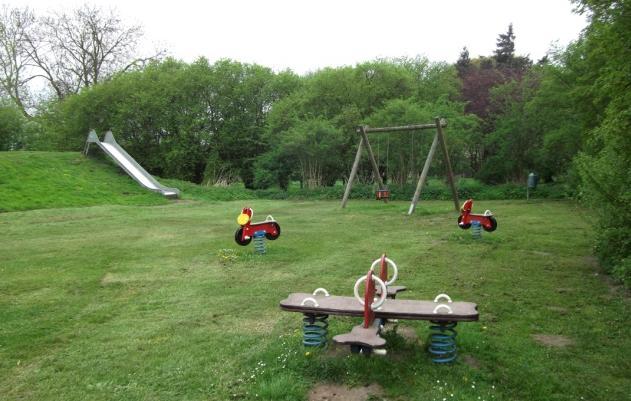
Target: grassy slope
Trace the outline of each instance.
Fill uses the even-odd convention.
[[[62,152],[0,152],[0,211],[8,211],[107,204],[130,205],[134,204],[145,205],[163,204],[169,202],[159,195],[144,189],[112,163],[92,158],[88,159],[78,153]]]
[[[356,385],[379,382],[391,400],[629,400],[631,335],[628,323],[631,315],[627,298],[606,286],[591,263],[589,216],[569,202],[477,202],[474,209],[496,211],[500,229],[477,242],[457,227],[450,202],[423,202],[415,216],[406,217],[407,203],[351,202],[345,211],[335,202],[248,201],[260,218],[271,212],[280,222],[284,233],[276,242],[268,242],[268,255],[254,256],[252,248],[234,245],[235,219],[244,202],[190,202],[151,207],[103,206],[0,214],[0,400],[212,400],[301,400],[314,382],[333,381]],[[432,365],[422,346],[392,335],[388,337],[389,354],[383,358],[363,358],[325,350],[306,355],[300,343],[300,314],[281,312],[277,303],[291,292],[310,291],[322,285],[334,294],[351,295],[353,283],[384,249],[401,266],[398,283],[410,287],[400,298],[429,299],[443,291],[456,299],[479,303],[481,322],[458,325],[461,361],[452,366]],[[535,334],[565,335],[575,343],[565,348],[545,347],[532,339]],[[349,330],[358,320],[331,316],[330,336]],[[423,343],[428,334],[428,323],[401,321],[399,325],[413,328]],[[462,362],[465,356],[476,359],[478,369]]]

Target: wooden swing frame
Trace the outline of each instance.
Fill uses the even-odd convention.
[[[431,129],[436,129],[436,133],[427,156],[408,211],[408,215],[411,215],[415,210],[424,184],[426,180],[429,168],[439,142],[446,162],[446,174],[452,193],[454,205],[456,211],[460,211],[458,196],[455,186],[453,172],[448,153],[445,136],[443,128],[447,126],[446,120],[437,117],[434,124],[420,124],[392,127],[382,127],[374,128],[366,126],[361,126],[356,129],[360,136],[360,140],[355,158],[342,200],[341,207],[345,207],[349,197],[353,183],[357,174],[363,147],[367,151],[371,165],[379,186],[379,190],[387,190],[383,181],[368,138],[368,133],[377,133],[401,131],[411,131]],[[388,199],[384,197],[383,201],[387,203]]]

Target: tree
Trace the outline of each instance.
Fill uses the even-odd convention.
[[[29,74],[29,69],[32,61],[27,50],[30,35],[34,29],[35,21],[35,16],[28,8],[22,9],[13,9],[3,6],[0,12],[0,86],[3,92],[17,107],[24,116],[28,116],[29,100],[28,82],[35,77]]]
[[[515,36],[513,32],[513,27],[512,23],[510,23],[507,32],[504,34],[500,34],[497,40],[496,45],[497,45],[494,58],[498,64],[510,64],[514,57],[515,47]]]
[[[0,151],[16,150],[22,147],[21,138],[24,130],[25,118],[15,106],[4,101],[0,101]]]
[[[579,45],[572,48],[572,60],[576,60],[576,67],[580,73],[574,83],[578,97],[577,105],[589,118],[586,123],[587,133],[586,145],[576,161],[582,182],[581,188],[585,198],[594,207],[600,218],[597,227],[598,240],[596,250],[605,268],[627,284],[631,286],[631,210],[629,206],[631,199],[631,96],[631,66],[629,62],[631,58],[631,25],[629,21],[631,2],[607,0],[583,0],[579,2],[579,12],[589,12],[590,22]]]
[[[469,57],[469,52],[466,46],[465,46],[460,54],[459,58],[456,63],[456,67],[461,78],[464,76],[471,65],[471,61]]]
[[[125,71],[144,65],[150,61],[160,58],[164,52],[160,50],[148,57],[136,57],[137,47],[143,33],[139,26],[127,26],[111,10],[109,13],[95,7],[86,5],[69,13],[60,13],[38,18],[28,9],[10,9],[5,6],[0,14],[0,84],[3,91],[16,105],[25,116],[29,116],[29,111],[33,106],[28,91],[29,82],[39,79],[46,83],[54,96],[58,101],[70,94],[78,93],[82,88],[93,86],[111,77],[118,72]]]
[[[94,85],[110,77],[115,73],[125,71],[161,56],[163,52],[159,52],[149,57],[135,58],[136,48],[143,32],[139,26],[126,26],[112,10],[108,13],[93,6],[84,5],[68,14],[64,13],[56,14],[40,19],[41,28],[34,32],[30,42],[29,52],[33,62],[38,68],[41,76],[49,83],[58,99],[63,99],[66,95],[77,92],[82,88]]]

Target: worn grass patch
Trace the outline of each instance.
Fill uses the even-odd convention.
[[[0,213],[0,400],[306,400],[310,390],[323,383],[355,388],[375,384],[383,390],[382,398],[400,400],[626,400],[631,392],[629,353],[631,349],[629,297],[610,290],[589,259],[593,234],[584,211],[569,202],[476,201],[476,210],[490,209],[497,215],[499,230],[476,241],[458,227],[451,202],[421,202],[418,215],[406,217],[407,202],[380,203],[354,200],[342,211],[338,202],[249,201],[245,202],[194,202],[147,206],[101,206]],[[399,281],[410,289],[398,296],[404,299],[430,299],[444,291],[455,299],[478,303],[481,321],[458,324],[459,362],[449,366],[433,365],[423,346],[429,333],[427,322],[399,321],[400,334],[388,334],[388,356],[369,358],[326,350],[305,350],[301,344],[301,314],[281,312],[277,304],[291,292],[307,292],[323,286],[333,294],[351,295],[354,282],[384,250],[400,267]],[[237,216],[243,206],[253,206],[257,219],[271,213],[282,224],[281,238],[268,244],[266,256],[255,255],[252,247],[238,247],[233,240]],[[330,317],[329,337],[349,330],[359,319]],[[567,337],[574,343],[563,348],[537,343],[536,335]],[[405,339],[404,333],[418,336],[418,341]]]

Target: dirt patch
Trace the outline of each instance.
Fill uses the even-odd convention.
[[[481,364],[477,359],[470,355],[462,355],[461,358],[463,363],[477,370],[481,369]]]
[[[349,345],[344,345],[336,343],[332,341],[328,343],[325,353],[326,356],[333,357],[339,357],[349,355],[351,354],[350,347]]]
[[[563,348],[574,344],[573,340],[565,336],[561,335],[551,335],[537,334],[532,336],[536,341],[544,345],[554,347]]]
[[[532,253],[536,255],[541,256],[547,257],[548,256],[552,256],[552,253],[541,251],[532,251]]]
[[[113,274],[108,272],[101,278],[100,283],[101,286],[108,286],[108,285],[121,282],[122,281]]]
[[[396,329],[392,329],[392,331],[396,331],[397,334],[403,338],[406,342],[415,344],[419,342],[419,338],[414,328],[407,326],[397,326]]]
[[[553,312],[555,312],[559,314],[560,315],[565,315],[569,312],[568,311],[566,308],[554,306],[551,306],[547,307],[547,309]]]
[[[383,394],[383,389],[378,384],[373,384],[361,387],[350,388],[346,386],[333,384],[319,384],[310,391],[308,399],[310,401],[366,401],[370,399],[380,399]]]

